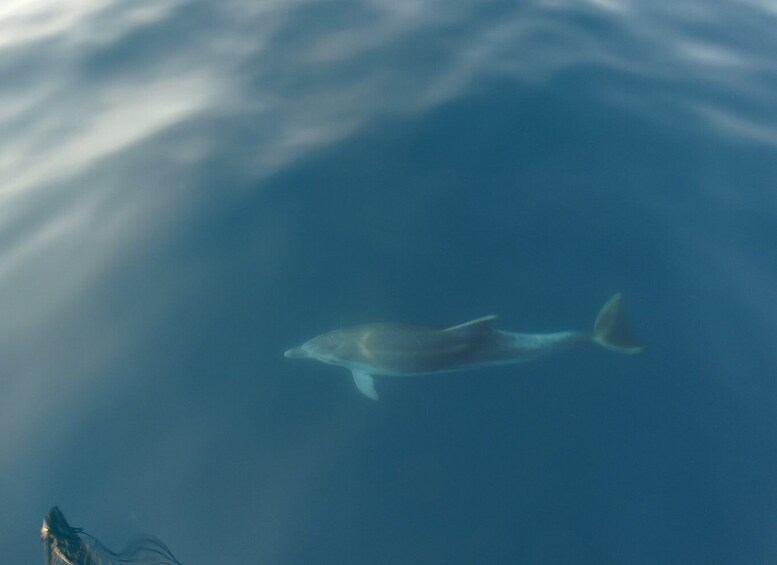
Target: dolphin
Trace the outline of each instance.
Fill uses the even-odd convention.
[[[622,313],[622,295],[618,293],[611,297],[600,310],[595,320],[592,331],[568,331],[540,334],[517,333],[493,329],[493,323],[499,316],[489,315],[449,327],[434,327],[387,323],[374,323],[335,330],[317,336],[298,347],[286,350],[285,358],[308,358],[350,369],[357,389],[370,399],[378,400],[372,376],[410,376],[447,372],[523,362],[573,347],[594,343],[616,352],[628,354],[637,353],[643,349],[632,340]]]

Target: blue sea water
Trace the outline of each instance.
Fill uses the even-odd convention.
[[[76,1],[64,4],[8,1],[0,17],[0,563],[41,563],[40,522],[51,505],[113,549],[141,531],[159,536],[183,564],[289,564],[769,564],[777,562],[777,207],[777,9],[768,1],[537,0],[525,2],[440,0]],[[283,351],[331,328],[376,321],[451,325],[494,312],[502,329],[531,332],[589,328],[600,305],[615,292],[623,292],[634,332],[647,348],[637,357],[589,348],[523,365],[412,379],[377,378],[381,401],[363,398],[344,369],[283,359]]]

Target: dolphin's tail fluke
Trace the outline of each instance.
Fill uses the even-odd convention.
[[[642,351],[643,347],[635,343],[631,336],[622,312],[622,295],[619,293],[612,296],[600,310],[595,321],[592,337],[593,341],[606,348],[620,353],[633,354]]]

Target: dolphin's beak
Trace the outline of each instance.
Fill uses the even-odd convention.
[[[306,353],[302,347],[298,347],[287,350],[283,355],[287,358],[298,358],[307,357]]]

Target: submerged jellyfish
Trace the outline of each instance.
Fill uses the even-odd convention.
[[[175,558],[165,544],[152,536],[140,536],[133,539],[121,553],[115,553],[106,548],[101,542],[79,528],[71,527],[58,507],[54,506],[45,516],[41,529],[41,539],[44,546],[44,565],[115,565],[122,563],[149,565],[182,565]]]

